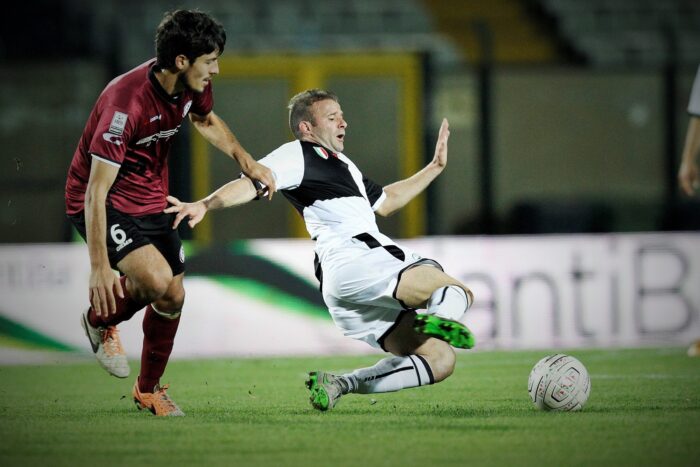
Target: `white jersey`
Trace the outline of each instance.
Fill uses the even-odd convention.
[[[316,264],[316,276],[322,283],[323,298],[335,323],[347,336],[364,341],[373,346],[383,348],[383,339],[395,325],[399,317],[408,307],[395,296],[402,271],[419,264],[428,264],[440,268],[436,262],[424,258],[409,249],[399,246],[378,231],[374,213],[387,197],[380,186],[363,176],[353,162],[342,153],[335,153],[317,144],[298,140],[283,145],[259,161],[273,172],[278,188],[303,216],[308,231],[315,244],[315,251],[320,262]]]
[[[381,186],[363,176],[354,163],[342,153],[335,153],[317,144],[297,140],[283,145],[259,161],[273,172],[278,188],[302,215],[311,238],[316,241],[316,251],[321,258],[328,247],[341,244],[356,235],[367,232],[378,232],[374,211],[380,206],[386,197]]]
[[[700,117],[700,67],[699,67],[694,80],[688,105],[688,113],[695,116]]]

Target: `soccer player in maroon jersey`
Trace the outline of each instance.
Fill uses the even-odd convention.
[[[140,372],[133,390],[134,399],[139,409],[146,408],[158,416],[184,415],[159,384],[171,352],[185,296],[183,285],[184,257],[181,241],[176,231],[171,228],[173,216],[162,212],[167,207],[168,185],[167,157],[174,138],[186,115],[207,140],[235,160],[246,175],[274,188],[275,181],[269,169],[256,162],[239,143],[226,124],[213,112],[212,79],[218,72],[218,59],[224,48],[226,36],[222,25],[208,15],[199,11],[179,10],[165,14],[156,32],[156,57],[111,81],[99,97],[90,115],[69,169],[65,193],[67,214],[87,243],[91,264],[89,287],[90,306],[81,317],[81,322],[99,362],[110,374],[122,378],[129,376],[129,366],[118,336],[117,325],[146,306],[143,322],[144,336]],[[118,269],[123,275],[118,279],[111,269]]]

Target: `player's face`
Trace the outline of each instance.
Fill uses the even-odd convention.
[[[347,122],[344,120],[342,110],[339,104],[333,100],[329,99],[315,102],[311,107],[311,112],[315,120],[311,125],[311,134],[316,142],[330,149],[335,152],[342,152],[344,147],[344,140],[347,126]]]
[[[213,76],[219,73],[218,61],[219,51],[214,52],[197,57],[195,61],[187,68],[181,76],[183,84],[190,89],[196,92],[202,92],[206,87]]]

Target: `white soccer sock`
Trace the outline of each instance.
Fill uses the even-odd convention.
[[[381,360],[371,367],[359,369],[341,376],[348,384],[347,392],[361,393],[362,394],[392,392],[402,389],[427,385],[435,383],[432,371],[424,358],[416,354],[404,357],[389,357]]]
[[[433,292],[427,303],[427,307],[426,314],[435,315],[439,317],[455,321],[459,321],[467,310],[471,305],[469,297],[463,288],[455,285],[451,285],[439,288]]]

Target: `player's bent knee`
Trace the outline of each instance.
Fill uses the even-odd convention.
[[[135,295],[145,302],[152,302],[161,298],[167,292],[173,278],[172,273],[169,271],[148,271],[130,279],[134,285],[135,291]]]
[[[184,289],[171,294],[167,294],[156,300],[154,304],[158,310],[176,310],[172,313],[179,313],[182,309],[184,305],[185,298],[185,294]]]

